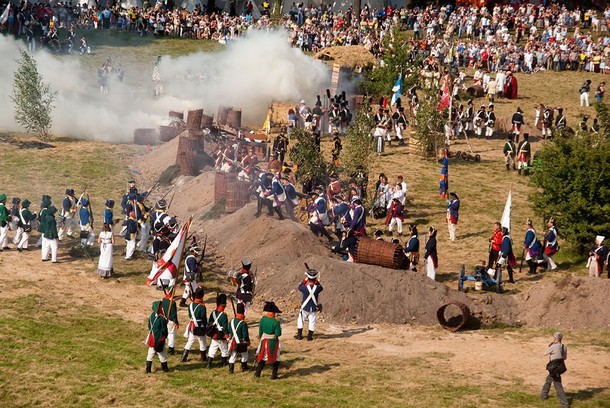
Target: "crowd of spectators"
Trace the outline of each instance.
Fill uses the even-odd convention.
[[[182,8],[167,9],[166,3],[158,2],[154,6],[147,0],[139,7],[122,8],[119,2],[111,7],[93,7],[86,4],[60,3],[22,3],[12,8],[7,29],[17,35],[25,35],[29,25],[35,36],[43,37],[57,28],[72,27],[96,30],[126,30],[142,35],[175,36],[219,41],[228,44],[250,29],[258,28],[267,29],[278,26],[286,30],[291,45],[313,53],[331,46],[362,45],[378,57],[384,53],[384,37],[393,35],[393,28],[413,33],[409,44],[414,58],[434,58],[442,65],[453,61],[460,67],[470,66],[491,71],[506,70],[529,73],[545,70],[583,70],[605,73],[610,73],[610,5],[603,10],[569,10],[564,6],[553,4],[546,7],[525,3],[518,6],[497,6],[492,9],[463,6],[432,6],[411,9],[391,7],[375,9],[364,6],[358,15],[351,7],[343,11],[336,11],[331,3],[318,6],[293,3],[288,12],[276,24],[269,18],[270,6],[266,0],[258,7],[249,1],[242,10],[237,10],[233,1],[223,11],[219,9],[212,11],[198,3],[192,11]]]

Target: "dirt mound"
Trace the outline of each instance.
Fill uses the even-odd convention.
[[[610,280],[604,279],[589,279],[572,276],[567,276],[559,282],[541,281],[525,293],[516,296],[521,310],[521,318],[526,325],[575,329],[603,329],[608,330],[610,326],[610,313],[607,307],[603,307],[610,294]]]
[[[325,61],[331,60],[335,63],[340,65],[343,68],[348,68],[352,69],[361,68],[371,68],[376,62],[375,57],[364,46],[336,46],[332,47],[328,47],[314,55],[314,58]]]
[[[326,239],[315,237],[306,226],[289,220],[282,221],[265,215],[255,219],[255,204],[251,203],[235,213],[213,221],[194,224],[193,231],[208,233],[212,240],[217,262],[226,268],[218,274],[225,274],[227,269],[239,267],[241,258],[248,256],[252,259],[258,276],[257,301],[274,300],[288,317],[296,315],[300,306],[301,297],[297,290],[298,283],[304,278],[304,263],[319,270],[324,290],[322,301],[324,305],[323,319],[364,323],[405,323],[436,324],[436,310],[447,301],[459,300],[471,308],[476,321],[487,323],[495,321],[511,324],[517,316],[511,314],[516,308],[509,299],[493,294],[487,294],[481,302],[474,301],[465,294],[451,290],[444,284],[432,281],[422,274],[389,269],[376,266],[343,262],[331,253]]]
[[[168,142],[153,148],[153,150],[147,154],[135,156],[132,164],[129,168],[133,171],[136,171],[140,173],[139,179],[144,180],[146,186],[150,187],[159,177],[162,172],[168,167],[175,164],[178,147],[178,142],[179,138],[175,138]]]

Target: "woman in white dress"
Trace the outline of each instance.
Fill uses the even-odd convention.
[[[100,256],[98,266],[97,273],[100,277],[105,279],[110,277],[113,271],[113,249],[114,239],[112,231],[110,226],[105,223],[101,232],[98,237],[98,242],[100,245]]]

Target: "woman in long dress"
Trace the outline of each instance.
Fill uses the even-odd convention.
[[[98,242],[100,245],[100,256],[98,264],[97,274],[102,278],[109,278],[113,271],[113,251],[114,237],[111,228],[109,224],[105,223],[101,232],[98,237]]]
[[[436,238],[437,230],[432,225],[429,230],[428,237],[425,247],[425,267],[427,275],[430,279],[435,280],[436,273],[435,270],[438,266],[437,245]]]

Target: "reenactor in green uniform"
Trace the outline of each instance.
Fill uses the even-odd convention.
[[[146,373],[150,373],[152,366],[154,356],[157,354],[161,363],[162,369],[165,373],[169,371],[165,349],[165,340],[168,335],[167,319],[163,311],[162,301],[156,301],[152,303],[152,312],[148,320],[148,330],[149,332],[145,343],[148,345],[148,353],[146,363]]]
[[[177,313],[177,305],[173,299],[174,293],[173,289],[167,293],[163,299],[162,304],[164,316],[168,317],[167,327],[168,329],[168,334],[167,338],[168,342],[168,355],[175,355],[175,344],[176,332],[179,328],[179,325]]]
[[[54,206],[50,206],[47,210],[48,213],[44,219],[43,228],[44,231],[42,239],[42,261],[48,261],[48,257],[49,249],[51,252],[51,259],[52,263],[57,263],[57,259],[58,243],[57,244],[58,236],[57,225],[55,217],[57,210]]]
[[[513,134],[509,134],[503,148],[503,153],[505,157],[506,170],[508,171],[510,170],[510,166],[512,163],[513,170],[516,170],[515,157],[516,159],[516,147],[513,141],[513,137],[514,138]]]
[[[45,219],[48,214],[48,209],[51,205],[51,197],[47,195],[43,195],[42,197],[40,209],[38,216],[39,223],[37,229],[37,230],[41,235],[39,239],[36,244],[36,247],[41,247],[44,231]]]
[[[248,360],[248,346],[250,345],[250,341],[247,323],[245,321],[245,307],[243,303],[237,303],[236,315],[229,324],[230,335],[229,346],[230,355],[229,360],[229,373],[234,373],[234,366],[239,353],[240,356],[242,373],[248,370],[247,364]]]
[[[7,197],[6,194],[0,194],[0,251],[3,251],[4,249],[8,249],[8,241],[9,219],[9,215],[5,205]]]
[[[204,292],[202,287],[198,287],[194,293],[194,300],[188,305],[188,314],[190,321],[187,326],[185,335],[188,339],[182,355],[181,362],[186,362],[190,350],[196,339],[198,340],[200,349],[201,362],[205,363],[207,358],[206,351],[207,345],[206,343],[205,332],[207,324],[207,311],[203,301]]]
[[[212,362],[217,351],[220,350],[221,354],[221,366],[226,366],[229,355],[227,340],[229,336],[228,321],[227,315],[224,311],[226,307],[227,299],[226,295],[221,293],[217,297],[216,305],[217,304],[216,310],[212,311],[208,319],[208,331],[207,333],[211,338],[210,346],[208,352],[208,368],[211,368]]]
[[[260,342],[257,351],[257,359],[258,363],[254,377],[259,378],[263,369],[267,362],[273,363],[271,379],[277,379],[280,360],[280,355],[281,343],[279,338],[282,333],[280,322],[276,318],[276,314],[281,312],[274,302],[266,302],[263,310],[265,314],[261,319],[259,323],[259,336]]]
[[[31,223],[36,217],[29,209],[30,204],[31,204],[29,200],[25,199],[22,203],[21,208],[19,211],[18,229],[17,230],[14,241],[17,246],[17,250],[21,252],[23,250],[28,248],[29,235],[31,231]]]

